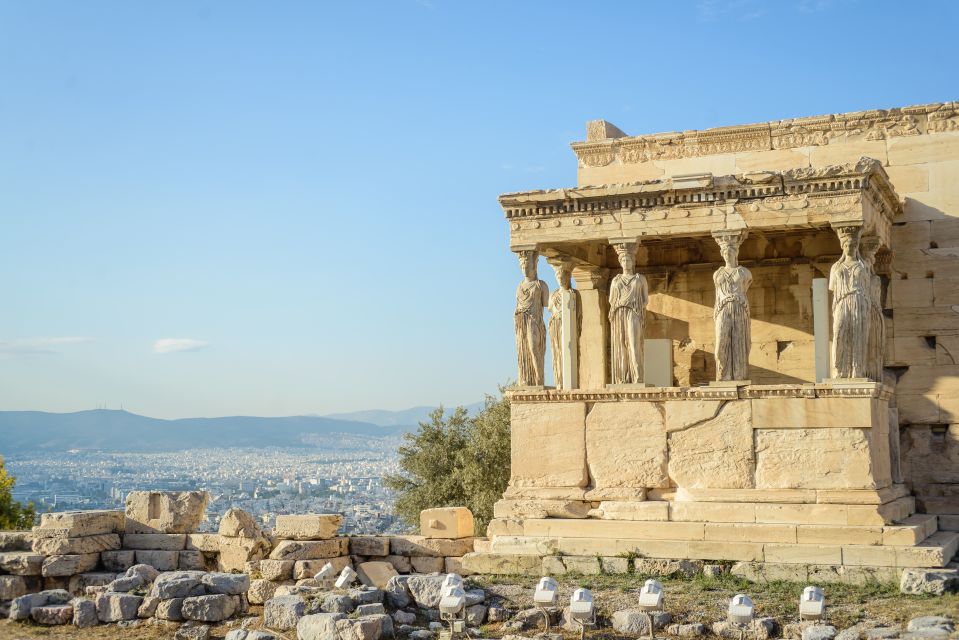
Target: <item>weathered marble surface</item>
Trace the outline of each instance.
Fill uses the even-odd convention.
[[[623,271],[614,277],[610,285],[609,300],[610,341],[611,345],[611,384],[637,384],[643,382],[643,344],[646,309],[649,295],[646,279],[635,271],[636,242],[622,242],[613,245]]]
[[[542,386],[544,382],[544,370],[546,339],[546,331],[543,319],[543,311],[548,302],[548,288],[544,281],[537,279],[537,268],[538,252],[534,250],[518,251],[520,264],[525,276],[517,289],[514,319],[518,365],[518,385],[523,386]]]
[[[716,379],[720,381],[747,380],[749,371],[749,354],[751,347],[751,333],[749,307],[747,293],[752,282],[752,275],[749,270],[738,264],[739,247],[746,237],[746,231],[732,233],[714,233],[713,236],[718,242],[725,265],[714,272],[713,279],[716,290],[714,310],[715,334]]]
[[[839,226],[837,230],[843,253],[842,257],[831,268],[829,278],[829,289],[833,295],[832,312],[833,316],[832,359],[835,378],[868,379],[871,371],[869,342],[872,317],[873,295],[872,271],[860,256],[859,251],[861,228],[857,226]]]

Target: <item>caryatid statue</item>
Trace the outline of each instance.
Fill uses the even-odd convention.
[[[881,278],[875,272],[875,266],[876,254],[881,243],[877,236],[868,236],[863,238],[860,243],[861,255],[869,270],[871,283],[870,290],[870,324],[868,340],[868,364],[866,377],[878,382],[883,382],[883,377],[885,335],[884,318],[882,310],[882,287]]]
[[[519,262],[526,278],[517,287],[514,319],[518,366],[518,386],[544,386],[544,367],[546,340],[546,332],[543,316],[544,307],[547,305],[549,292],[546,283],[538,279],[537,274],[538,250],[518,250]]]
[[[559,287],[550,295],[548,307],[550,315],[548,324],[554,379],[554,383],[557,389],[572,388],[576,383],[575,367],[577,363],[576,354],[576,334],[578,327],[579,306],[572,285],[572,261],[567,256],[548,260],[555,272]],[[566,380],[563,371],[569,367],[572,380]],[[569,336],[564,336],[564,319],[566,324],[566,331],[573,334]],[[573,317],[563,319],[565,313],[572,313]],[[571,362],[567,363],[568,358]]]
[[[871,326],[872,300],[872,270],[861,257],[859,249],[861,226],[841,226],[836,229],[844,255],[831,267],[828,286],[833,295],[832,309],[833,323],[833,341],[832,350],[834,377],[839,378],[868,378],[870,373],[869,356],[869,339]]]
[[[746,230],[734,232],[719,232],[712,234],[719,245],[725,264],[714,272],[715,300],[714,312],[715,338],[716,380],[721,381],[745,381],[748,377],[749,354],[751,346],[750,317],[747,293],[752,281],[752,276],[749,270],[738,264],[739,249],[747,234]]]
[[[648,300],[648,287],[646,279],[635,271],[636,242],[621,242],[612,244],[615,250],[623,271],[614,277],[610,286],[609,300],[610,306],[611,380],[612,384],[637,384],[643,382],[643,343],[646,307]]]

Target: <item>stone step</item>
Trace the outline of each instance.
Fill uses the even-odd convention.
[[[935,533],[937,518],[926,513],[907,517],[896,524],[853,525],[843,524],[796,524],[789,522],[714,522],[692,521],[650,521],[552,518],[503,521],[490,527],[494,536],[573,537],[616,539],[620,538],[652,540],[701,540],[719,542],[762,542],[796,544],[819,544],[913,546]]]
[[[938,529],[938,517],[933,514],[914,514],[891,526],[883,527],[883,535],[882,544],[892,546],[914,546],[936,533]]]
[[[580,537],[522,536],[498,536],[491,543],[491,553],[514,555],[539,555],[616,556],[622,554],[636,554],[650,558],[721,560],[763,562],[786,564],[810,564],[897,567],[941,567],[947,564],[959,548],[959,532],[937,532],[916,546],[829,544],[810,544],[700,540]]]
[[[703,502],[674,502],[669,505],[669,521],[686,521],[797,524],[836,525],[890,525],[902,520],[913,514],[915,510],[915,499],[910,496],[897,498],[884,504],[833,504],[775,503]]]

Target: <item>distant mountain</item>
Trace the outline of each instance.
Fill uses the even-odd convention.
[[[64,450],[75,449],[148,452],[220,447],[294,447],[309,446],[319,438],[342,434],[367,437],[387,437],[400,435],[409,429],[397,426],[382,426],[366,422],[317,416],[192,418],[173,420],[151,418],[119,410],[92,410],[72,413],[51,413],[35,411],[0,411],[0,454],[17,450]]]
[[[386,427],[400,426],[405,427],[415,427],[421,422],[428,421],[430,414],[437,408],[433,406],[418,406],[409,409],[396,411],[382,410],[367,410],[351,412],[327,414],[323,417],[336,420],[346,420],[364,422]],[[471,415],[476,415],[484,406],[483,401],[464,406]],[[447,406],[446,410],[453,410],[456,406]]]

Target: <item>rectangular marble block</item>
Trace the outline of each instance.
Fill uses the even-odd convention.
[[[656,387],[672,387],[673,380],[672,339],[644,339],[644,368],[643,381]]]
[[[669,478],[667,472],[667,440],[662,412],[655,402],[607,402],[595,404],[586,419],[586,454],[590,475],[593,479],[594,489],[591,493],[599,494],[598,490],[608,490],[601,498],[642,499],[645,487],[669,487]],[[622,495],[616,496],[610,495],[609,489],[618,489]]]
[[[789,429],[763,429],[755,431],[756,461],[756,488],[859,489],[875,489],[888,484],[888,465],[884,477],[877,473],[873,465],[871,430],[858,428],[842,428],[820,429],[793,428]]]
[[[807,429],[830,428],[852,428],[867,429],[877,425],[880,420],[887,420],[887,402],[879,399],[850,397],[826,397],[824,398],[764,398],[752,400],[753,424],[754,429]]]
[[[513,403],[511,407],[511,484],[520,487],[585,487],[588,479],[586,462],[585,427],[586,414],[585,403],[579,402],[562,403]]]

